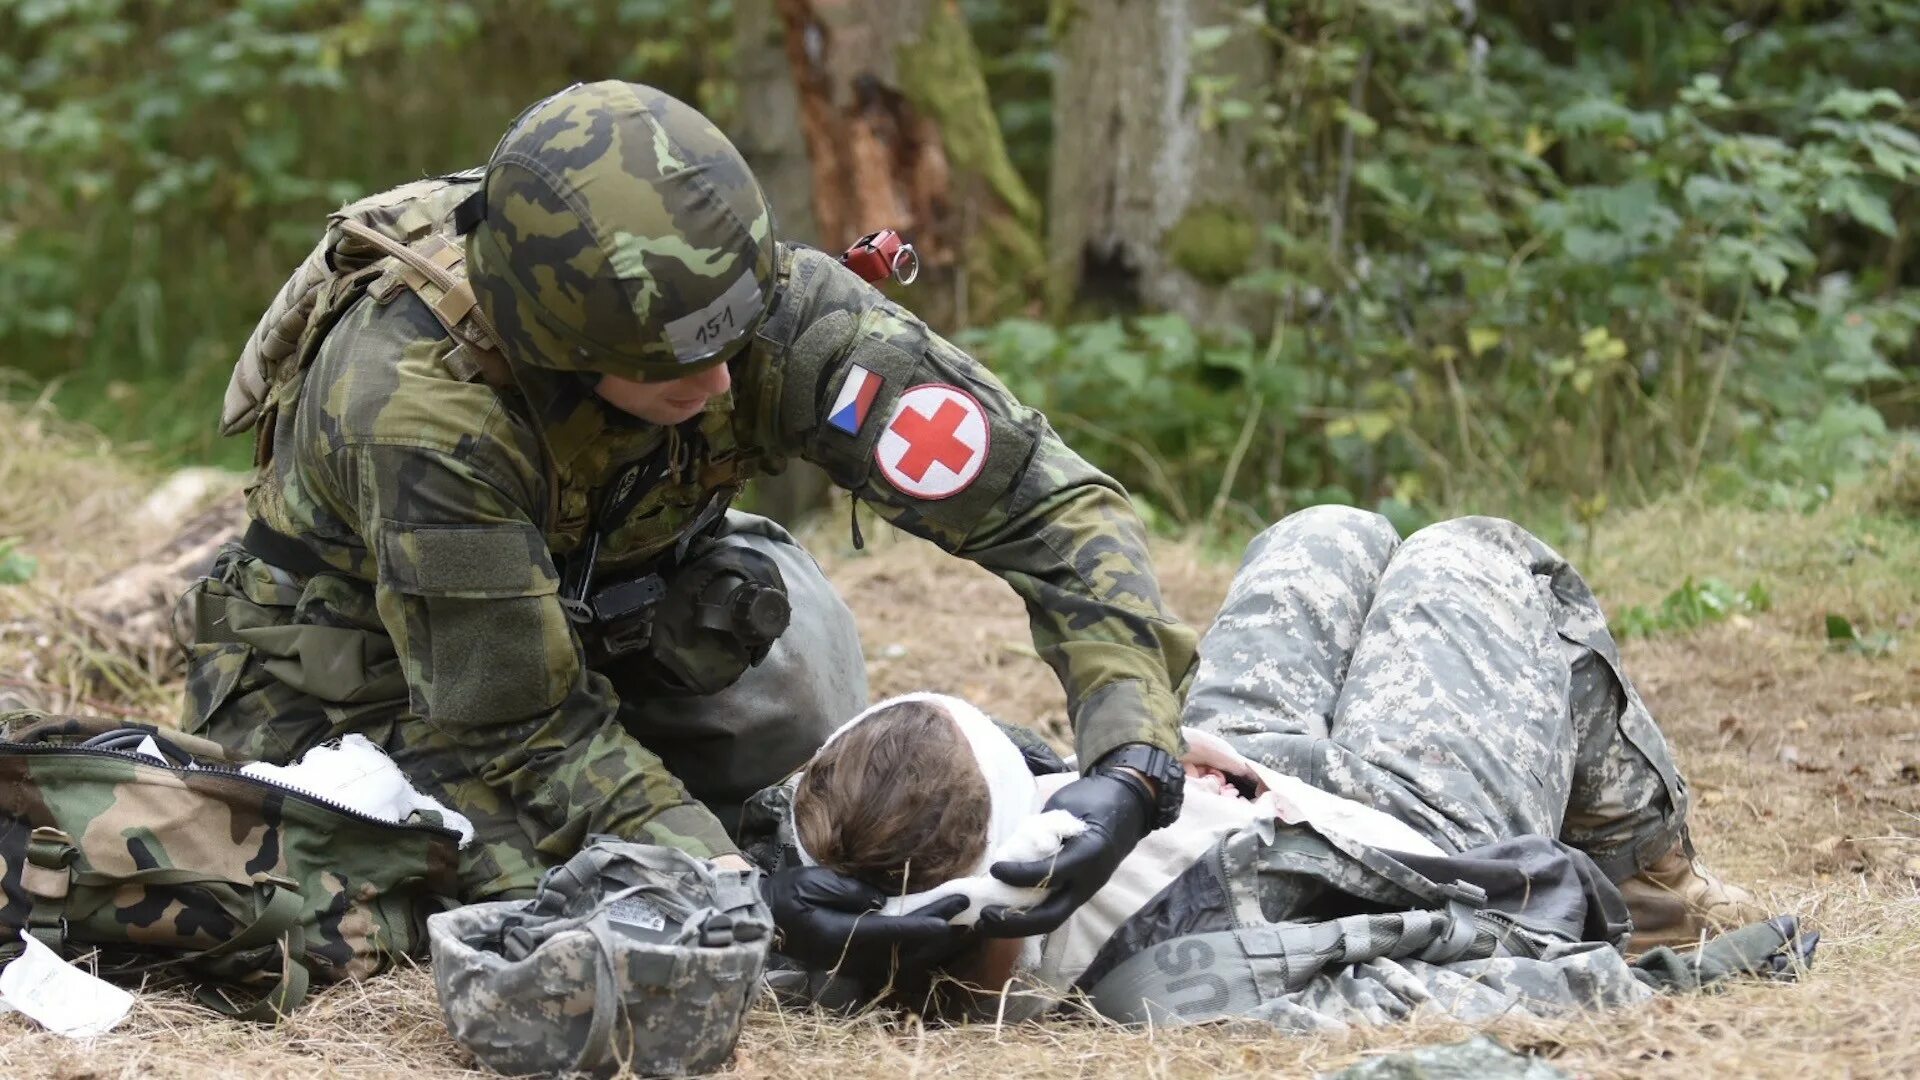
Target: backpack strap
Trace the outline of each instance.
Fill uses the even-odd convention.
[[[280,980],[257,1000],[246,1006],[239,1006],[220,989],[205,986],[195,992],[195,999],[201,1004],[233,1019],[265,1023],[277,1023],[305,1000],[310,983],[310,974],[304,958],[304,930],[297,925],[287,932],[282,944],[282,965]]]
[[[117,891],[129,886],[209,886],[230,888],[252,886],[255,911],[252,920],[228,938],[201,951],[134,968],[117,969],[117,973],[129,973],[196,962],[271,943],[299,924],[304,902],[298,888],[287,879],[257,873],[251,881],[235,881],[222,875],[168,867],[155,867],[123,873],[107,873],[83,870],[70,873],[74,884],[96,890],[102,904],[111,902]]]
[[[462,348],[453,353],[452,369],[465,377],[476,374],[495,390],[526,397],[498,345],[499,336],[479,304],[469,279],[455,272],[465,261],[464,251],[436,232],[410,245],[351,217],[342,217],[335,223],[344,232],[396,260],[401,281],[423,301],[438,322]],[[561,484],[558,465],[539,417],[529,408],[528,417],[544,450],[548,502],[546,522],[558,521]]]
[[[60,829],[43,826],[33,829],[28,843],[26,864],[22,869],[21,885],[32,900],[26,928],[30,934],[63,957],[68,924],[67,905],[76,876],[73,866],[79,851],[68,834]]]
[[[278,943],[280,956],[279,979],[257,1001],[239,1005],[218,987],[204,986],[194,992],[197,1001],[231,1018],[274,1023],[303,1002],[310,984],[302,916],[306,903],[294,883],[274,875],[256,874],[251,880],[254,909],[252,919],[227,938],[202,951],[163,960],[108,969],[105,973],[120,977],[168,968],[190,972],[194,964],[231,954]],[[247,885],[219,875],[175,868],[157,867],[122,874],[76,871],[71,875],[74,884],[96,890],[99,897],[111,898],[119,888],[130,885],[157,886],[207,886],[230,887]]]
[[[438,322],[458,341],[468,345],[489,384],[500,390],[514,385],[511,374],[497,348],[498,336],[484,312],[480,310],[470,281],[452,271],[464,262],[464,252],[436,233],[411,246],[352,218],[341,218],[337,224],[341,230],[379,250],[400,264],[400,275],[407,286],[422,298]]]

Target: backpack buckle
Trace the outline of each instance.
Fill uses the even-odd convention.
[[[38,900],[63,901],[68,895],[72,883],[71,867],[77,856],[78,850],[67,833],[57,828],[42,826],[32,831],[27,848],[27,864],[22,869],[21,885],[27,892]]]
[[[32,829],[27,851],[28,860],[32,865],[46,869],[65,869],[69,867],[77,854],[77,849],[68,833],[56,827],[42,826]]]

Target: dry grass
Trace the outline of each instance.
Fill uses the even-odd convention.
[[[0,709],[12,701],[59,709],[170,715],[174,691],[142,664],[98,648],[95,637],[73,620],[47,616],[65,610],[64,598],[73,596],[146,548],[166,541],[143,524],[139,510],[158,477],[115,455],[111,445],[91,430],[60,422],[45,408],[22,409],[0,404],[0,540],[15,538],[39,566],[25,585],[0,586]]]
[[[1768,584],[1776,600],[1771,613],[1628,647],[1628,664],[1673,739],[1698,796],[1696,828],[1705,855],[1728,875],[1752,884],[1777,908],[1814,916],[1826,936],[1814,974],[1802,985],[1746,985],[1716,996],[1663,999],[1646,1008],[1565,1021],[1493,1024],[1492,1033],[1584,1077],[1920,1076],[1920,690],[1913,643],[1879,659],[1828,652],[1820,617],[1835,610],[1873,627],[1899,631],[1920,609],[1920,525],[1889,513],[1914,502],[1905,474],[1807,517],[1785,519],[1676,501],[1610,521],[1593,543],[1592,576],[1609,604],[1654,602],[1689,574]],[[1366,1053],[1464,1037],[1463,1026],[1437,1020],[1338,1039],[1281,1038],[1253,1026],[1134,1032],[1086,1021],[934,1031],[872,1015],[851,1021],[762,1007],[753,1017],[730,1075],[832,1075],[836,1080],[1009,1074],[1193,1076],[1313,1074]],[[19,1018],[0,1018],[0,1077],[469,1076],[464,1058],[444,1034],[427,973],[411,970],[356,986],[332,987],[276,1030],[220,1021],[169,994],[144,995],[123,1030],[84,1046],[33,1031]],[[20,626],[146,541],[129,521],[144,484],[87,435],[0,411],[0,536],[20,535],[43,563],[32,586],[0,589],[0,676],[29,698],[63,708],[84,701],[160,719],[171,716],[171,686],[124,672],[117,686],[89,681],[79,635],[26,631]],[[1064,721],[1057,685],[1032,653],[1017,602],[988,575],[871,528],[868,553],[846,551],[843,519],[812,542],[861,617],[875,693],[931,686],[973,695],[1006,716],[1059,734]],[[1211,616],[1232,569],[1186,545],[1166,545],[1159,553],[1162,584],[1183,614],[1201,623]]]

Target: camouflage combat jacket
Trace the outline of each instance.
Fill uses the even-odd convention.
[[[410,710],[461,748],[469,767],[546,834],[605,833],[711,855],[734,849],[721,825],[621,726],[609,681],[590,671],[559,598],[560,564],[584,542],[605,492],[632,464],[664,450],[669,467],[601,543],[599,567],[635,566],[668,548],[714,493],[804,457],[893,524],[996,573],[1026,601],[1037,651],[1062,679],[1083,762],[1128,742],[1179,750],[1175,685],[1194,662],[1196,636],[1167,610],[1151,570],[1143,528],[1122,487],[1064,446],[1039,412],[1021,405],[986,369],[829,256],[800,246],[779,246],[777,296],[749,348],[730,363],[734,388],[677,430],[646,424],[603,403],[581,377],[512,364],[515,387],[486,376],[388,257],[330,291],[304,323],[298,362],[275,388],[248,503],[255,519],[368,587],[408,678]],[[898,489],[877,465],[875,448],[908,389],[931,384],[960,389],[977,401],[989,425],[987,459],[970,485],[934,500]],[[432,197],[391,214],[449,211],[478,179],[472,172],[429,184]],[[434,225],[436,261],[462,272],[449,217]],[[859,379],[859,423],[827,415],[850,379]]]

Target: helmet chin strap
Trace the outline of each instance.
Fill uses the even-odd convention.
[[[484,184],[477,187],[473,193],[456,205],[452,217],[455,234],[461,236],[469,234],[484,218],[486,209]]]

